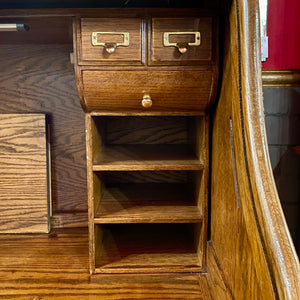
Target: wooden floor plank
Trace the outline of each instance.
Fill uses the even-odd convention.
[[[73,229],[57,229],[48,235],[0,235],[0,299],[109,299],[204,299],[211,300],[205,275],[193,274],[188,274],[132,275],[88,275],[88,234],[87,229]]]

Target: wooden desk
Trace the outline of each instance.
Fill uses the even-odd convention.
[[[62,238],[49,246],[54,252],[53,256],[41,248],[47,259],[47,268],[52,266],[52,257],[57,258],[59,281],[73,271],[59,264],[59,255],[67,240],[70,242],[70,254],[65,252],[70,261],[82,250],[84,254],[84,272],[89,270],[93,275],[88,280],[100,280],[96,288],[101,290],[107,298],[104,276],[111,278],[113,287],[108,291],[109,297],[119,287],[115,276],[101,274],[122,273],[121,279],[143,288],[149,284],[149,277],[135,275],[134,284],[129,273],[161,274],[150,278],[155,278],[154,289],[171,282],[171,291],[167,291],[165,297],[175,297],[171,294],[182,278],[195,271],[198,275],[188,275],[192,287],[195,288],[194,298],[209,297],[209,293],[213,299],[299,299],[299,265],[281,209],[269,162],[266,145],[260,76],[258,6],[256,1],[205,1],[200,4],[201,15],[197,9],[48,9],[48,10],[4,10],[0,12],[2,20],[29,22],[32,28],[31,34],[13,36],[6,33],[1,41],[3,111],[41,111],[49,114],[53,120],[53,170],[55,224],[78,226],[86,214],[84,138],[86,133],[89,206],[89,269],[87,265],[87,251],[84,245],[62,233]],[[84,20],[108,18],[141,19],[141,43],[137,44],[138,54],[125,55],[125,63],[107,62],[102,57],[89,60],[90,50],[81,57],[81,23]],[[164,18],[217,18],[219,22],[212,22],[212,47],[206,47],[204,58],[183,61],[177,58],[170,61],[156,48],[150,47],[156,43],[155,35],[148,34],[153,20]],[[164,208],[160,214],[159,205],[148,205],[149,201],[160,200],[155,192],[148,201],[140,191],[140,198],[147,204],[146,208],[135,204],[134,196],[121,203],[129,209],[116,210],[114,193],[123,197],[133,192],[135,197],[139,195],[139,191],[147,190],[147,187],[139,184],[148,184],[148,195],[157,184],[161,184]],[[37,295],[34,286],[43,297],[61,296],[41,290],[42,280],[35,287],[30,279],[30,294]],[[69,63],[69,52],[73,52],[78,96],[75,87],[74,67]],[[220,42],[220,65],[212,49]],[[31,261],[24,257],[16,265],[22,264],[30,269]],[[141,86],[145,85],[144,93],[137,103],[132,99],[142,92]],[[86,128],[84,128],[84,114],[79,106],[78,94],[85,112]],[[161,298],[162,295],[151,289],[151,298]],[[27,247],[29,250],[36,240],[32,236]],[[127,298],[139,297],[137,289]],[[38,257],[36,251],[28,250],[28,255]],[[191,200],[183,200],[180,195],[191,195]],[[11,243],[2,256],[11,260],[7,253]],[[8,289],[9,293],[18,293],[17,288]],[[26,274],[22,273],[18,280],[26,280]],[[86,232],[82,235],[83,243],[87,242]],[[70,235],[79,231],[70,228]],[[166,200],[171,196],[179,201]],[[40,267],[32,267],[37,274]],[[47,246],[47,237],[41,238]],[[79,296],[69,293],[68,298]],[[4,265],[3,270],[13,270]],[[112,79],[117,77],[115,87]],[[199,285],[194,280],[199,276]],[[176,184],[177,191],[170,184]],[[174,91],[176,97],[169,94]],[[172,272],[164,277],[162,274]]]

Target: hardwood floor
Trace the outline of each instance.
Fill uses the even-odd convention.
[[[208,300],[212,299],[209,292],[205,275],[191,274],[137,275],[89,275],[88,266],[88,229],[55,229],[50,234],[36,235],[0,235],[0,299],[109,299],[203,299]]]

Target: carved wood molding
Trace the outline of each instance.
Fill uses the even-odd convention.
[[[287,87],[300,86],[300,70],[263,70],[262,73],[262,78],[263,86],[266,87]]]

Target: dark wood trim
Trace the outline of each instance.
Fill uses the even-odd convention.
[[[300,86],[300,70],[263,70],[262,73],[262,78],[263,86],[266,87],[287,87]]]

